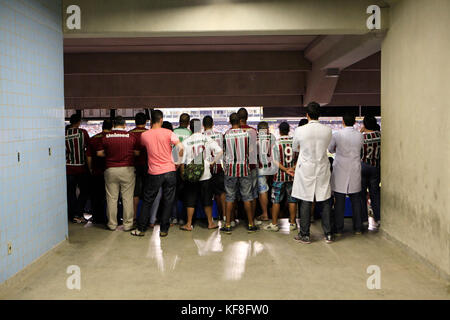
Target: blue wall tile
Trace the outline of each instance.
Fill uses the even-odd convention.
[[[67,217],[64,138],[63,45],[63,38],[61,24],[61,1],[47,0],[0,0],[0,283],[12,276],[63,240],[67,234]],[[12,242],[12,255],[7,254],[7,242]],[[53,155],[48,157],[48,149],[51,145]],[[20,162],[17,161],[17,152],[20,152]],[[43,228],[41,224],[48,221]]]

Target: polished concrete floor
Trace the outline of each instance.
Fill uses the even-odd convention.
[[[141,238],[132,236],[127,232],[105,230],[91,224],[83,225],[70,225],[69,241],[64,242],[17,275],[0,286],[0,299],[320,299],[450,299],[449,285],[424,265],[378,233],[370,233],[360,236],[345,234],[336,243],[326,244],[322,239],[319,220],[312,227],[313,244],[301,244],[293,240],[294,233],[289,234],[287,221],[283,220],[283,228],[277,233],[260,230],[254,234],[248,234],[243,226],[239,225],[232,235],[220,234],[218,230],[211,231],[200,225],[195,226],[193,233],[172,228],[167,238],[159,238],[158,227]],[[81,290],[69,290],[65,284],[70,275],[66,272],[69,265],[79,265],[81,273]],[[366,268],[371,265],[378,265],[381,271],[381,289],[368,290],[366,283],[369,275]]]

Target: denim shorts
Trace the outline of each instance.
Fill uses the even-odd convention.
[[[225,180],[224,178],[225,183],[226,199],[227,202],[235,202],[238,191],[240,195],[240,200],[245,201],[250,201],[254,199],[252,193],[252,182],[251,175],[244,177],[233,177],[225,175]]]
[[[259,176],[258,179],[258,190],[260,194],[263,193],[268,192],[269,190],[269,186],[267,180],[267,176]]]
[[[258,186],[258,169],[254,169],[252,170],[251,171],[251,175],[250,173],[252,184],[252,200],[255,199],[257,199],[259,197]]]
[[[287,196],[288,202],[291,203],[296,203],[297,199],[292,197],[291,195],[292,193],[293,183],[292,181],[288,182],[280,182],[274,181],[272,187],[272,196],[271,194],[272,203],[281,203],[285,197],[286,196]]]

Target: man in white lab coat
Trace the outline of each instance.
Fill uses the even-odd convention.
[[[303,243],[310,243],[310,216],[312,203],[315,199],[320,208],[322,206],[322,226],[325,236],[325,240],[328,244],[333,241],[331,226],[331,210],[330,165],[327,154],[327,149],[332,137],[332,130],[327,126],[320,124],[318,120],[320,115],[320,105],[315,102],[310,102],[307,107],[307,112],[308,124],[300,127],[296,128],[293,141],[293,150],[299,152],[298,162],[295,169],[295,173],[293,185],[292,196],[298,199],[302,200],[300,208],[300,233],[294,238]]]
[[[330,144],[328,148],[329,152],[336,154],[333,164],[333,170],[331,178],[331,186],[335,199],[335,208],[333,226],[333,232],[336,236],[340,236],[343,232],[346,195],[349,195],[352,205],[352,211],[353,227],[355,234],[361,234],[362,229],[361,220],[361,201],[360,197],[361,185],[361,149],[364,141],[363,136],[360,132],[354,129],[355,120],[355,116],[351,114],[344,114],[343,121],[344,128],[334,133]]]

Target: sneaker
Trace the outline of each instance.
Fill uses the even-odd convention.
[[[236,222],[234,221],[232,221],[230,225],[233,229],[236,225]]]
[[[297,235],[297,236],[293,238],[301,243],[308,244],[312,243],[311,242],[311,241],[309,236],[301,236]]]
[[[179,221],[178,219],[178,224],[182,226],[186,224],[184,220],[180,219]],[[176,222],[175,224],[177,224]]]
[[[291,231],[297,230],[297,224],[295,223],[290,223],[289,230],[290,228],[290,232]]]
[[[353,234],[358,235],[362,235],[362,232],[360,231],[355,231],[355,233]]]
[[[257,231],[258,231],[258,227],[253,225],[248,225],[247,227],[248,233],[253,233]]]
[[[219,229],[219,230],[226,233],[227,234],[231,234],[232,232],[231,226],[225,226]]]
[[[260,220],[254,219],[255,225],[261,225],[262,223],[262,221]]]
[[[263,229],[267,231],[272,231],[276,232],[280,230],[279,229],[278,225],[275,224],[275,225],[271,223],[270,223],[263,228]]]
[[[177,218],[171,218],[170,223],[171,224],[176,225],[178,221],[177,222]]]
[[[326,243],[331,243],[335,240],[333,240],[333,236],[330,234],[329,234],[325,236],[325,239]]]
[[[338,232],[333,234],[335,235],[333,236],[338,237],[342,237],[342,233]]]

